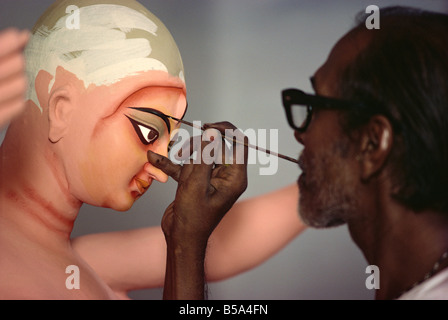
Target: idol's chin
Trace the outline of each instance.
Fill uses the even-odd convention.
[[[120,201],[115,201],[108,206],[111,209],[120,212],[125,212],[131,209],[135,202],[136,201],[143,195],[136,191],[131,191],[125,198]]]

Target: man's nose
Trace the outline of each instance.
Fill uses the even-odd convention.
[[[304,145],[303,136],[304,133],[297,130],[294,131],[294,136],[299,143],[303,145]]]

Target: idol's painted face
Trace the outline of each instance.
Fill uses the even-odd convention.
[[[182,118],[186,110],[186,98],[183,90],[178,88],[162,87],[147,87],[136,92],[130,96],[111,114],[104,114],[100,116],[91,114],[85,116],[95,117],[95,121],[90,121],[91,125],[84,123],[86,132],[80,133],[79,149],[70,154],[77,159],[71,162],[70,175],[78,174],[78,177],[68,177],[73,194],[80,200],[93,205],[112,208],[121,211],[128,210],[132,205],[149,187],[154,179],[165,183],[168,178],[163,172],[148,164],[146,155],[148,150],[167,156],[169,143],[174,130],[180,125],[166,116]]]

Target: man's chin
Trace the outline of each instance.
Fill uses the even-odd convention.
[[[336,215],[332,213],[331,214],[323,212],[321,209],[311,208],[299,201],[299,215],[303,223],[309,227],[317,229],[322,229],[340,226],[346,223]]]

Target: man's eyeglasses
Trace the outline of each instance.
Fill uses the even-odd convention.
[[[289,125],[295,130],[301,132],[305,132],[311,121],[314,108],[333,109],[343,109],[360,107],[364,106],[360,103],[356,103],[349,101],[325,97],[317,95],[309,95],[298,89],[286,89],[282,91],[282,96],[283,104]]]

